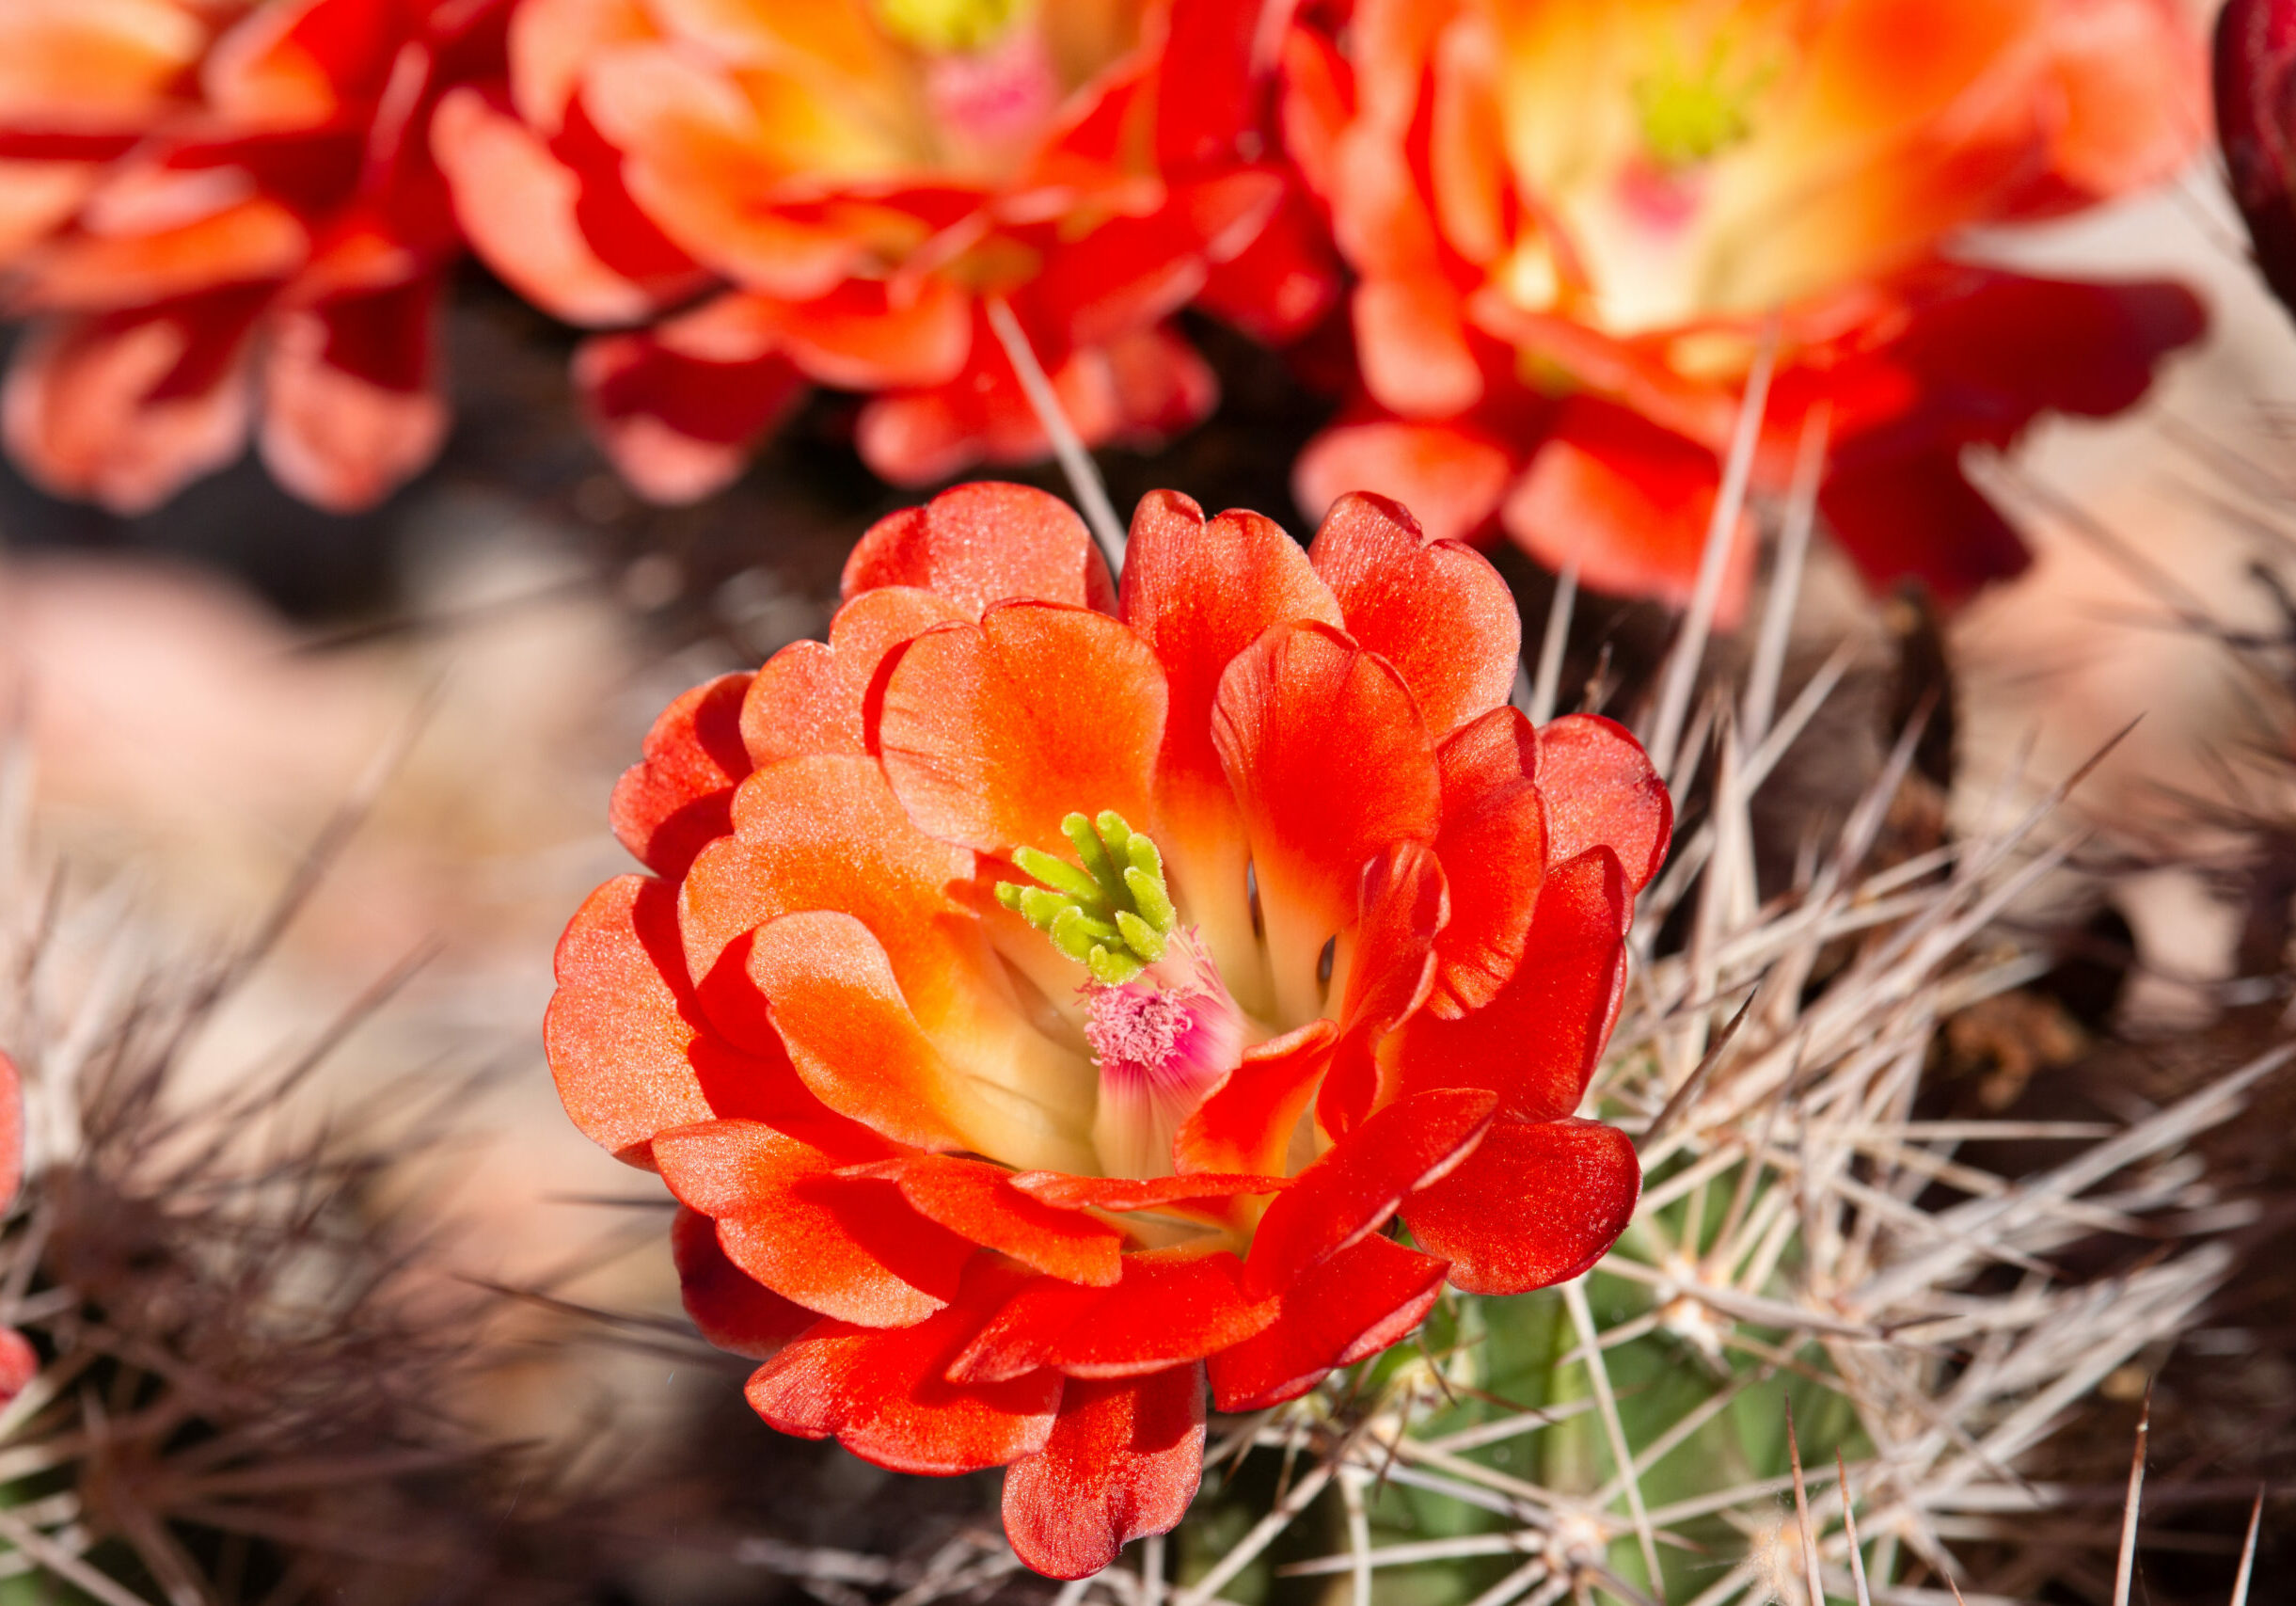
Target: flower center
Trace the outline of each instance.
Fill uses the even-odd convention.
[[[1729,75],[1729,41],[1719,37],[1713,41],[1702,64],[1694,68],[1681,59],[1670,43],[1655,69],[1633,86],[1644,145],[1652,160],[1662,169],[1674,169],[1702,163],[1750,136],[1750,104],[1772,76],[1763,68],[1733,77]]]
[[[937,54],[978,52],[1001,40],[1031,7],[1031,0],[877,0],[876,9],[881,25],[899,41],[918,50]]]
[[[1093,1142],[1105,1175],[1148,1178],[1171,1174],[1173,1137],[1214,1084],[1239,1062],[1244,1041],[1244,1020],[1192,929],[1180,926],[1157,848],[1112,811],[1094,820],[1076,813],[1063,820],[1063,832],[1078,851],[1078,865],[1024,847],[1014,854],[1016,864],[1040,885],[999,883],[995,895],[1086,969],[1085,1034],[1100,1073]]]
[[[1064,819],[1061,829],[1077,851],[1082,868],[1030,847],[1017,850],[1013,862],[1041,885],[998,883],[998,899],[1045,933],[1061,952],[1085,965],[1097,982],[1119,987],[1165,957],[1166,940],[1178,924],[1159,851],[1148,835],[1132,832],[1119,815],[1106,810],[1094,820],[1078,812]]]

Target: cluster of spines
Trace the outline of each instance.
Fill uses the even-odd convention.
[[[1013,855],[1016,866],[1041,884],[997,883],[996,898],[1042,930],[1061,952],[1085,966],[1097,981],[1111,986],[1123,985],[1164,956],[1166,938],[1178,923],[1159,850],[1147,835],[1133,832],[1116,811],[1104,811],[1095,819],[1074,812],[1062,820],[1062,831],[1077,851],[1078,865],[1033,848],[1021,847]]]

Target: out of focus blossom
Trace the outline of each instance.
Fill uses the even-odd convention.
[[[1230,1412],[1273,1407],[1411,1332],[1443,1288],[1512,1294],[1577,1275],[1608,1248],[1634,1211],[1640,1173],[1626,1137],[1575,1115],[1623,998],[1633,899],[1666,854],[1671,804],[1638,744],[1608,721],[1576,715],[1537,729],[1506,703],[1520,644],[1512,599],[1489,564],[1375,498],[1343,499],[1305,552],[1271,521],[1157,493],[1141,503],[1119,593],[1075,514],[1039,491],[971,484],[879,523],[852,554],[831,635],[689,691],[666,710],[612,800],[617,833],[649,868],[601,886],[562,939],[546,1041],[566,1110],[595,1142],[660,1174],[683,1204],[673,1239],[689,1312],[713,1343],[762,1360],[747,1395],[767,1422],[901,1471],[945,1474],[1005,1465],[1005,1525],[1021,1560],[1057,1577],[1085,1577],[1185,1513],[1201,1472],[1206,1395]],[[1416,1248],[1384,1231],[1401,1214]]]
[[[0,1049],[0,1215],[12,1204],[23,1183],[25,1153],[25,1126],[21,1080],[17,1067],[5,1049]],[[27,1339],[14,1328],[0,1328],[0,1408],[13,1401],[39,1373],[40,1357]]]
[[[1199,421],[1216,399],[1212,374],[1168,320],[1192,300],[1270,340],[1294,335],[1326,310],[1334,283],[1320,232],[1266,145],[1272,61],[1282,18],[1234,0],[519,0],[505,84],[457,90],[442,106],[434,141],[474,246],[505,279],[550,312],[605,332],[583,346],[575,368],[595,426],[625,476],[656,500],[691,500],[724,485],[810,382],[873,394],[857,424],[862,455],[889,479],[928,483],[977,461],[1040,457],[1049,445],[986,315],[990,297],[1005,298],[1078,432],[1089,442],[1149,439]]]
[[[1402,499],[1444,534],[1500,529],[1550,567],[1576,560],[1591,585],[1680,602],[1691,590],[1733,424],[1766,331],[1775,329],[1775,374],[1754,465],[1756,489],[1782,488],[1812,409],[1828,408],[1823,514],[1871,580],[1916,574],[1950,597],[2024,565],[2022,542],[1961,473],[1964,446],[2007,444],[2042,411],[2109,415],[2139,399],[2161,355],[2197,337],[2203,315],[2192,295],[2169,283],[2076,284],[2027,278],[1956,261],[1952,249],[1971,226],[2057,216],[2163,178],[2194,151],[2206,124],[2201,50],[2175,0],[1860,0],[1705,6],[1646,0],[1364,0],[1311,8],[1287,39],[1286,136],[1359,278],[1351,304],[1361,394],[1299,462],[1295,485],[1311,513],[1345,489],[1370,486]],[[1734,612],[1751,567],[1751,542],[1740,540],[1723,607]]]
[[[2280,300],[2296,310],[2296,5],[2287,0],[2229,0],[2218,18],[2214,50],[2215,104],[2219,135],[2234,198],[2249,229],[2260,271]]]
[[[444,184],[429,156],[426,124],[442,90],[461,78],[499,73],[506,0],[16,0],[0,9],[0,290],[9,314],[30,320],[7,377],[3,417],[9,453],[42,486],[127,512],[142,511],[239,455],[252,435],[274,476],[299,497],[331,509],[373,503],[435,455],[448,421],[439,388],[436,315],[442,275],[460,248]]]

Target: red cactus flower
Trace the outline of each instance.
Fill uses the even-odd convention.
[[[23,1181],[24,1151],[24,1125],[21,1081],[15,1063],[5,1051],[0,1051],[0,1214],[13,1202]],[[40,1366],[37,1352],[20,1331],[9,1328],[0,1328],[0,1407],[13,1400],[36,1376]]]
[[[1362,394],[1300,460],[1295,485],[1310,511],[1354,485],[1399,496],[1445,535],[1500,530],[1551,567],[1576,558],[1592,585],[1682,602],[1692,589],[1731,430],[1767,323],[1777,320],[1776,374],[1755,465],[1757,486],[1782,489],[1811,409],[1829,407],[1832,446],[1821,504],[1833,532],[1873,581],[1917,574],[1950,597],[2024,565],[2022,543],[1959,471],[1963,445],[2007,443],[2043,409],[2110,414],[2142,395],[2158,358],[2198,335],[2199,305],[2172,284],[2064,284],[1968,266],[1945,256],[1968,226],[2061,214],[2164,176],[2193,151],[2205,123],[2199,52],[2177,0],[1847,0],[1826,6],[1582,0],[1521,8],[1478,0],[1365,0],[1311,9],[1287,40],[1286,136],[1359,278],[1351,302]],[[1743,540],[1722,611],[1733,613],[1753,557]]]
[[[34,319],[6,380],[4,426],[8,452],[45,488],[136,513],[237,457],[252,432],[274,476],[302,499],[340,511],[373,503],[433,458],[446,432],[434,324],[442,274],[460,248],[444,186],[427,153],[427,119],[442,89],[466,76],[499,72],[505,0],[43,0],[0,11],[0,293],[9,312]],[[59,65],[10,75],[22,59]]]
[[[1159,437],[1200,420],[1214,402],[1213,376],[1167,320],[1192,300],[1270,340],[1299,332],[1325,310],[1335,286],[1326,250],[1280,166],[1260,154],[1273,33],[1234,0],[1120,0],[1036,7],[997,0],[761,0],[742,8],[630,0],[519,0],[506,86],[458,92],[442,108],[435,140],[475,247],[500,275],[543,308],[576,324],[611,329],[583,346],[575,372],[605,446],[634,486],[658,501],[692,500],[725,484],[809,382],[874,394],[858,420],[858,447],[876,470],[902,484],[940,480],[982,458],[1016,462],[1044,455],[1049,444],[984,313],[990,296],[1007,300],[1080,434],[1089,442]]]
[[[2280,301],[2296,311],[2296,5],[2285,0],[2228,0],[2217,21],[2213,62],[2217,126],[2234,196],[2248,228],[2261,273]]]
[[[1005,1526],[1022,1559],[1044,1573],[1081,1577],[1184,1513],[1199,1475],[1206,1403],[1244,1410],[1292,1398],[1413,1329],[1441,1289],[1527,1291],[1585,1270],[1624,1227],[1639,1190],[1634,1151],[1616,1130],[1573,1117],[1620,1003],[1631,901],[1666,852],[1671,803],[1635,741],[1608,721],[1574,716],[1536,731],[1507,704],[1519,628],[1508,592],[1483,560],[1375,497],[1343,498],[1305,553],[1269,520],[1155,494],[1139,508],[1119,595],[1075,515],[1042,492],[974,484],[879,523],[852,554],[831,636],[689,692],[666,711],[613,799],[617,831],[651,871],[602,886],[567,930],[546,1035],[562,1099],[584,1132],[628,1161],[657,1169],[685,1207],[673,1240],[689,1312],[712,1342],[764,1360],[747,1392],[767,1422],[899,1470],[945,1474],[1006,1464]],[[1384,1231],[1400,1213],[1416,1248]]]

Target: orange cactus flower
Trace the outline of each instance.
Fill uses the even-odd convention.
[[[2023,566],[2022,543],[1959,471],[1964,444],[2005,444],[2044,409],[2107,415],[2140,396],[2160,356],[2198,335],[2199,304],[2173,284],[2063,284],[1971,266],[1946,256],[1968,227],[2062,214],[2165,176],[2193,151],[2206,125],[2201,54],[2178,0],[1845,0],[1831,4],[1592,0],[1520,7],[1495,0],[1365,0],[1312,9],[1287,38],[1286,135],[1358,276],[1351,306],[1362,394],[1299,461],[1295,488],[1311,511],[1346,487],[1371,486],[1407,501],[1443,534],[1500,530],[1550,567],[1576,559],[1591,585],[1682,602],[1691,590],[1740,398],[1773,320],[1776,373],[1754,468],[1757,487],[1783,488],[1811,410],[1828,408],[1831,443],[1821,503],[1833,532],[1873,581],[1918,574],[1949,597]],[[1724,613],[1745,591],[1752,543],[1740,540]]]
[[[876,471],[903,484],[942,480],[982,458],[1011,462],[1043,456],[1049,445],[985,314],[990,296],[1008,302],[1080,434],[1092,442],[1158,437],[1200,421],[1216,399],[1213,375],[1168,321],[1192,300],[1272,341],[1302,331],[1337,293],[1326,244],[1281,165],[1263,154],[1275,29],[1232,0],[519,0],[506,85],[458,92],[442,107],[434,139],[476,249],[515,288],[567,322],[607,329],[578,354],[575,371],[600,437],[625,477],[649,498],[691,501],[726,484],[810,382],[873,394],[856,426],[860,451]],[[1185,72],[1180,93],[1165,85],[1167,62]]]
[[[45,488],[137,513],[237,456],[252,433],[274,476],[305,501],[342,511],[372,504],[433,459],[446,433],[434,328],[442,276],[460,247],[444,185],[428,155],[426,122],[442,90],[466,76],[499,73],[507,0],[27,0],[0,11],[0,306],[34,320],[8,373],[0,416],[9,453]]]
[[[1049,495],[1006,485],[967,485],[878,524],[854,551],[831,634],[686,693],[662,717],[613,798],[618,833],[650,869],[599,888],[564,935],[546,1038],[564,1106],[594,1141],[660,1173],[684,1206],[673,1241],[689,1312],[713,1343],[763,1360],[747,1395],[767,1422],[901,1471],[952,1474],[1004,1464],[1006,1531],[1030,1566],[1082,1577],[1183,1515],[1199,1477],[1206,1399],[1239,1411],[1286,1401],[1414,1329],[1443,1286],[1513,1293],[1577,1275],[1608,1248],[1639,1194],[1634,1150],[1616,1129],[1573,1117],[1621,1001],[1632,900],[1665,855],[1671,805],[1637,743],[1607,720],[1574,716],[1535,730],[1507,703],[1519,630],[1509,593],[1484,560],[1376,497],[1343,498],[1306,552],[1268,519],[1154,494],[1139,508],[1119,593],[1075,515]]]

